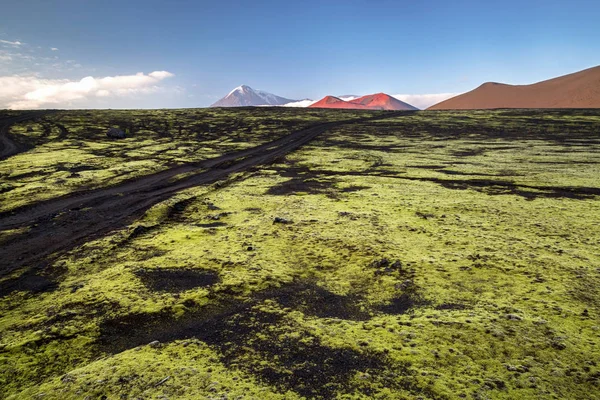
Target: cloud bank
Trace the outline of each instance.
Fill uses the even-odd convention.
[[[412,105],[420,109],[425,109],[433,105],[450,98],[458,95],[461,93],[440,93],[438,94],[402,94],[392,95],[392,97]]]
[[[43,79],[33,76],[0,76],[0,108],[17,109],[62,108],[84,107],[95,99],[101,98],[122,97],[154,93],[160,89],[158,85],[162,80],[175,76],[167,71],[155,71],[148,74],[140,73],[130,75],[96,78],[89,76],[78,81],[51,79]]]
[[[308,107],[316,102],[315,100],[305,99],[306,100],[301,100],[294,102],[288,103],[283,105],[283,107],[297,107],[301,108],[304,107]]]

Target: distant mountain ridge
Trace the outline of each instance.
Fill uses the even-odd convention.
[[[360,97],[355,95],[333,96],[327,96],[320,100],[316,101],[310,99],[296,100],[286,98],[263,91],[253,89],[246,85],[241,85],[234,89],[225,96],[209,107],[233,107],[256,106],[310,107],[315,108],[365,109],[378,110],[416,110],[419,109],[396,98],[383,93],[379,93]]]
[[[234,89],[227,95],[210,106],[211,107],[233,107],[256,106],[282,106],[289,103],[297,102],[298,100],[289,99],[266,92],[260,90],[256,90],[246,85],[241,85]]]
[[[419,109],[411,105],[396,98],[391,96],[384,93],[376,93],[378,94],[366,95],[348,102],[355,104],[359,104],[364,106],[370,109],[391,110],[417,110]]]
[[[319,108],[342,109],[369,109],[366,107],[361,105],[353,104],[347,101],[342,100],[338,97],[332,96],[325,96],[324,98],[316,102],[309,106],[309,108]]]
[[[492,82],[487,82],[469,92],[458,95],[447,93],[427,95],[399,95],[391,96],[384,93],[379,93],[360,97],[352,95],[336,96],[327,96],[318,101],[307,99],[298,100],[290,99],[259,90],[255,90],[246,85],[239,86],[210,107],[274,106],[352,109],[399,110],[415,110],[420,109],[406,102],[407,100],[424,108],[437,101],[439,102],[426,109],[430,110],[468,109],[523,108],[600,108],[600,65],[585,70],[528,85],[514,85]]]
[[[315,103],[309,106],[311,108],[323,108],[346,109],[357,109],[380,110],[417,110],[419,109],[384,93],[378,93],[376,94],[367,95],[347,101],[335,96],[327,96]]]
[[[589,69],[528,85],[512,85],[493,82],[488,82],[471,91],[436,104],[428,108],[428,110],[473,109],[518,108],[600,108],[600,65]]]

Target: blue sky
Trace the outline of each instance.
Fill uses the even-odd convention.
[[[0,105],[83,107],[199,107],[208,105],[242,83],[289,98],[320,98],[325,95],[363,94],[383,91],[390,94],[428,94],[465,92],[486,81],[496,81],[518,84],[529,83],[572,72],[600,64],[600,3],[596,1],[439,1],[415,2],[378,0],[264,1],[162,1],[0,0],[1,17],[0,32],[0,78],[4,92],[0,88]],[[94,78],[81,85],[81,80],[89,75]],[[69,89],[54,86],[74,83]],[[109,77],[122,77],[116,80],[100,80]],[[142,80],[134,74],[145,73]]]

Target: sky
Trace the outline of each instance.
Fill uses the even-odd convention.
[[[85,0],[0,0],[0,108],[147,108],[206,107],[242,84],[292,99],[319,99],[326,95],[360,95],[379,92],[403,96],[419,108],[452,95],[468,91],[487,81],[527,84],[600,65],[600,2],[579,0],[431,1],[367,0],[274,1]]]

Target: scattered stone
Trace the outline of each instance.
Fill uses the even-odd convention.
[[[588,309],[584,309],[581,315],[585,317],[589,317],[589,313]]]
[[[154,348],[158,348],[160,346],[160,342],[157,340],[155,340],[151,342],[148,345],[149,347]]]
[[[492,379],[486,380],[484,385],[490,389],[494,390],[492,389],[505,390],[506,388],[506,383],[500,379],[496,378]]]
[[[435,218],[435,215],[430,213],[416,212],[415,211],[415,215],[423,219],[427,220],[433,218]]]
[[[523,318],[520,316],[516,314],[508,314],[507,313],[506,318],[510,320],[521,321]]]
[[[376,268],[385,268],[389,266],[390,265],[390,261],[386,258],[384,258],[382,259],[373,261],[371,264],[371,267]]]
[[[71,289],[71,293],[75,293],[78,290],[84,287],[84,285],[82,284],[78,284],[74,285]]]
[[[172,206],[173,211],[178,212],[183,212],[185,209],[187,205],[187,201],[183,200],[185,201],[180,201],[176,203]]]
[[[412,279],[407,279],[402,282],[395,285],[395,288],[399,290],[404,290],[415,287],[414,282]]]
[[[228,213],[224,212],[226,213],[220,213],[211,215],[207,215],[206,217],[207,219],[217,221],[221,219],[221,217],[224,217],[230,214]]]
[[[67,374],[65,374],[61,379],[62,382],[65,383],[71,383],[76,381],[76,378],[74,376]]]
[[[122,130],[115,128],[109,128],[106,134],[109,138],[120,139],[126,138],[126,134]]]
[[[220,210],[220,208],[219,207],[214,205],[213,203],[209,202],[207,202],[206,205],[209,210]]]
[[[274,224],[291,224],[294,223],[290,220],[280,217],[275,217],[273,221]]]
[[[339,214],[338,215],[342,217],[346,217],[352,220],[356,220],[359,218],[354,214],[350,212],[342,211],[337,213]]]
[[[32,133],[34,131],[33,128],[34,127],[28,126],[26,132],[28,133]]]
[[[196,304],[196,302],[192,299],[186,299],[183,303],[184,306],[190,308],[195,306]],[[187,341],[186,343],[188,343]]]
[[[132,231],[129,236],[130,239],[135,238],[145,233],[150,230],[150,228],[142,225],[137,225]]]
[[[551,345],[552,345],[552,347],[558,350],[563,350],[567,347],[565,343],[558,341],[553,341]]]
[[[168,380],[172,377],[168,376],[164,378],[154,385],[157,386],[161,385],[163,384],[168,381]]]
[[[403,271],[403,265],[401,261],[397,260],[392,263],[391,261],[386,258],[381,259],[373,261],[370,265],[370,267],[376,269],[376,275],[384,274],[388,274],[397,271]]]
[[[513,372],[524,373],[529,371],[529,368],[525,366],[521,365],[515,365],[507,364],[506,367],[507,370]]]

